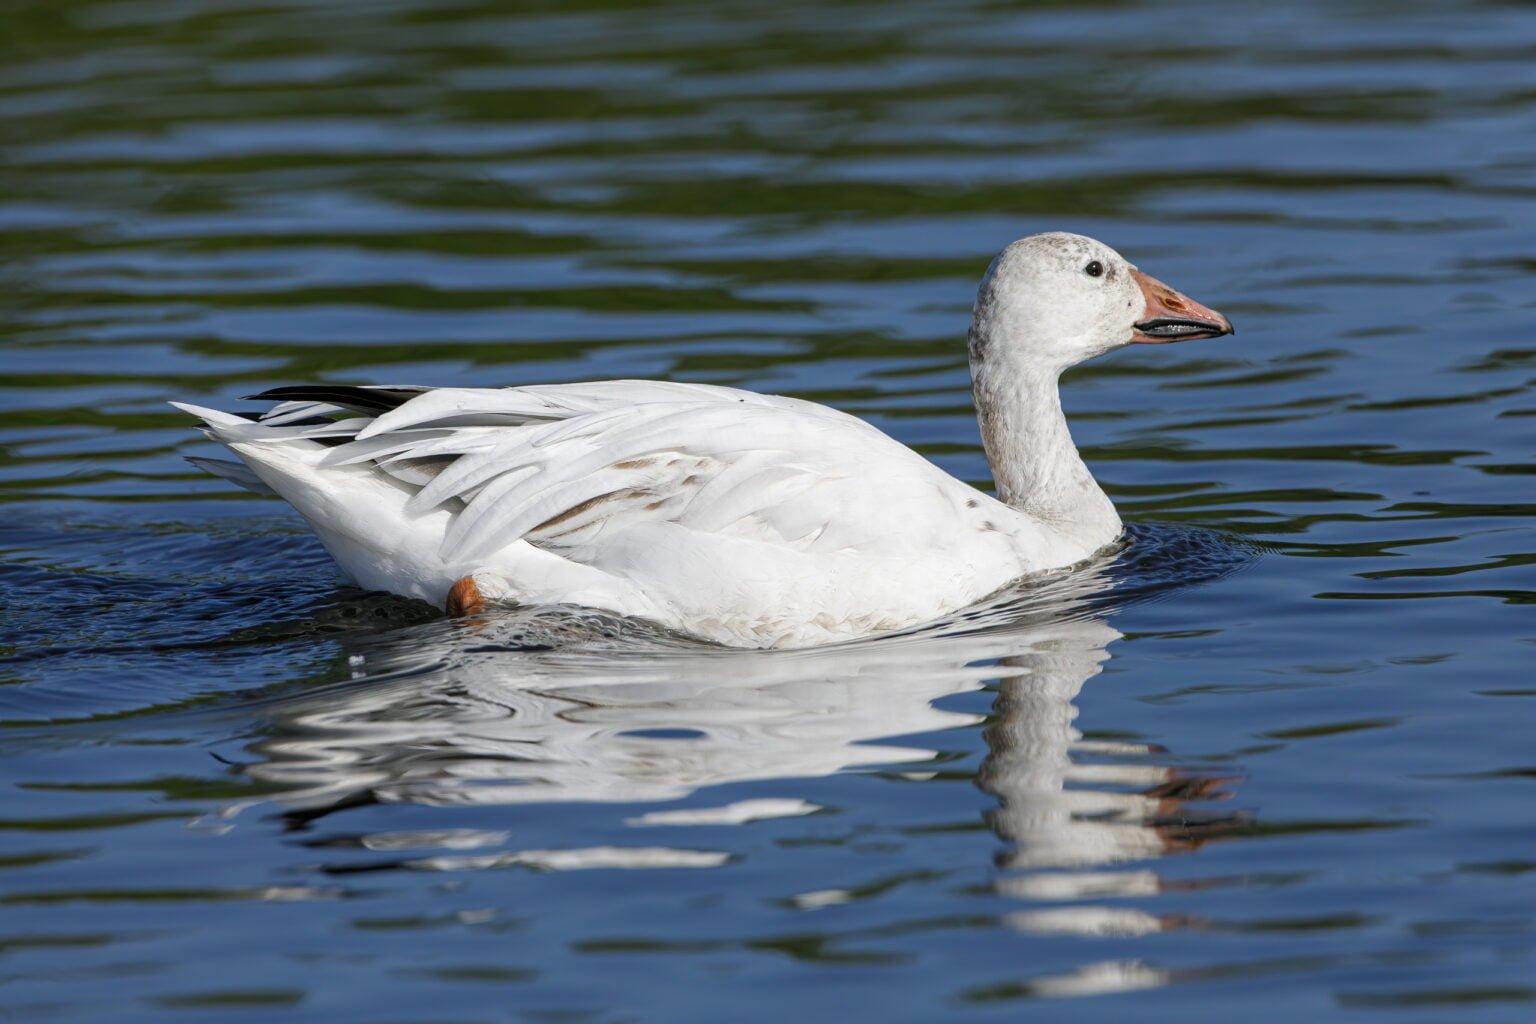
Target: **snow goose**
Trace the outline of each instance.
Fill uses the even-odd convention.
[[[325,385],[277,388],[252,397],[281,403],[257,419],[178,403],[242,461],[191,460],[204,469],[295,506],[348,577],[361,586],[425,599],[455,614],[478,611],[488,602],[579,605],[646,619],[729,646],[802,647],[907,627],[972,604],[1023,575],[1074,565],[1117,540],[1121,520],[1075,449],[1060,403],[1058,376],[1072,365],[1130,343],[1164,343],[1229,334],[1229,320],[1153,279],[1096,239],[1048,232],[1014,242],[993,261],[980,286],[968,339],[976,409],[998,497],[976,490],[858,418],[815,403],[702,384],[628,380],[488,389]]]

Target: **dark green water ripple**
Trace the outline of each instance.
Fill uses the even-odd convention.
[[[1250,9],[1208,2],[989,3],[182,3],[169,0],[20,0],[0,13],[0,1017],[19,1020],[819,1020],[1530,1019],[1536,951],[1530,818],[1536,437],[1534,318],[1536,13],[1516,2],[1309,2]],[[167,399],[224,404],[278,382],[505,384],[648,375],[795,394],[858,412],[966,480],[987,480],[967,390],[963,335],[977,278],[1002,244],[1051,227],[1092,233],[1238,323],[1235,339],[1117,354],[1070,373],[1065,393],[1079,443],[1134,530],[1118,561],[923,632],[819,653],[763,657],[696,649],[643,627],[576,612],[451,624],[418,605],[344,589],[297,520],[186,465],[207,447]]]

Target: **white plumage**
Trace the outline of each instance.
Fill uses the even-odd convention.
[[[979,300],[970,343],[989,456],[1009,506],[965,484],[859,419],[814,403],[699,384],[621,381],[499,389],[291,387],[256,397],[287,399],[258,420],[179,403],[243,462],[193,461],[248,488],[279,494],[305,517],[345,573],[360,585],[443,603],[454,582],[470,576],[483,598],[525,604],[577,604],[650,619],[722,643],[746,646],[803,646],[913,625],[972,603],[1023,575],[1077,563],[1117,537],[1120,523],[1072,447],[1054,390],[1059,352],[1012,334],[1019,301],[1040,302],[1039,286],[1060,286],[1046,329],[1078,306],[1075,328],[1055,331],[1080,341],[1078,359],[1134,339],[1137,319],[1168,318],[1128,263],[1101,244],[1073,235],[1040,235],[1013,245],[992,265]],[[1188,337],[1231,330],[1216,314],[1190,303]],[[1087,261],[1122,273],[1085,274]],[[1015,403],[996,409],[999,386]],[[1118,309],[1129,293],[1135,308]]]

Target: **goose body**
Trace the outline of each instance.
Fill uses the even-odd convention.
[[[461,607],[467,592],[479,601],[580,605],[649,620],[735,646],[807,646],[914,625],[971,604],[1019,577],[1080,562],[1118,538],[1120,519],[1076,452],[1060,408],[1056,380],[1066,366],[1134,340],[1162,342],[1231,332],[1227,320],[1145,276],[1103,244],[1076,235],[1046,234],[1020,240],[995,260],[981,286],[969,339],[978,412],[999,498],[982,493],[856,417],[814,403],[715,386],[655,381],[618,381],[489,389],[318,386],[276,389],[255,397],[281,403],[258,419],[181,404],[242,461],[192,460],[250,489],[278,494],[299,510],[345,573],[359,585]]]

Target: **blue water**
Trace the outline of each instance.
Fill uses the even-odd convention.
[[[1300,2],[1257,11],[1201,0],[1014,8],[996,4],[196,4],[151,0],[38,1],[8,8],[0,48],[0,1010],[6,1020],[627,1021],[1315,1020],[1528,1021],[1536,1014],[1536,736],[1535,503],[1536,11],[1518,3]],[[1076,438],[1132,529],[1115,562],[906,635],[809,652],[724,652],[581,611],[447,622],[425,606],[346,588],[295,515],[193,470],[181,456],[213,453],[167,399],[237,408],[239,396],[287,382],[508,384],[646,375],[794,394],[858,413],[978,485],[988,478],[970,405],[963,336],[977,279],[1010,239],[1047,228],[1090,233],[1238,324],[1235,338],[1120,352],[1070,373],[1063,389]]]

